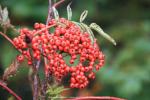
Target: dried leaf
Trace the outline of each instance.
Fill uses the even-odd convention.
[[[0,4],[0,22],[2,19],[2,8]]]
[[[102,30],[102,28],[98,25],[96,23],[92,23],[91,25],[90,23],[90,28],[95,30],[96,31],[105,38],[111,42],[115,45],[116,45],[116,44],[115,40]]]
[[[56,8],[55,7],[51,8],[53,9],[54,16],[56,20],[59,20],[59,14]]]
[[[11,76],[15,75],[19,67],[19,62],[15,59],[12,63],[5,71],[3,75],[3,80],[6,80]]]
[[[80,17],[80,22],[83,22],[87,16],[88,12],[86,9],[85,12],[84,10]]]
[[[68,20],[71,20],[72,18],[72,10],[70,6],[71,4],[70,2],[67,7]]]
[[[7,22],[8,18],[8,12],[7,8],[4,8],[3,11],[3,15],[2,16],[3,22]]]
[[[8,11],[6,7],[3,9],[2,8],[0,5],[0,25],[3,25],[1,26],[6,27],[10,25],[10,19],[9,21]]]

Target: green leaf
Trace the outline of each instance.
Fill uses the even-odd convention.
[[[84,10],[80,17],[80,22],[83,22],[87,16],[88,12],[86,9],[85,12]]]
[[[70,6],[71,4],[70,2],[67,7],[68,20],[71,20],[72,18],[72,10]]]
[[[60,93],[64,91],[70,89],[68,88],[64,88],[64,86],[59,86],[55,84],[51,86],[48,86],[48,90],[46,92],[49,97],[58,98],[59,95],[60,97]]]
[[[96,23],[92,23],[91,25],[90,23],[90,28],[95,30],[96,31],[105,38],[111,42],[115,45],[116,45],[116,44],[115,40],[102,30],[102,28],[98,25]]]
[[[56,8],[55,7],[51,8],[53,9],[54,16],[57,21],[59,18],[59,14]]]

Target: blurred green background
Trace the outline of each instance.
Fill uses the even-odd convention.
[[[95,80],[90,83],[89,87],[81,90],[71,89],[69,93],[64,93],[64,95],[69,96],[84,96],[88,95],[103,96],[114,96],[128,99],[129,100],[150,100],[150,47],[150,0],[72,0],[73,20],[78,21],[81,13],[86,9],[90,12],[86,20],[86,23],[96,22],[98,24],[103,28],[105,32],[112,36],[117,42],[117,46],[114,46],[102,37],[95,33],[96,36],[99,42],[100,47],[106,56],[106,61],[105,65],[101,70],[97,72],[97,76]],[[32,27],[35,22],[40,22],[45,23],[46,21],[48,5],[48,0],[0,0],[0,4],[3,6],[7,6],[10,13],[10,18],[12,23],[18,27]],[[22,100],[32,100],[32,95],[31,90],[28,79],[28,68],[22,66],[19,70],[15,77],[11,77],[8,82],[8,86],[12,89],[24,99]],[[12,47],[13,46],[0,35],[0,79],[5,69],[9,66],[17,54],[16,50]],[[67,17],[66,6],[71,0],[66,0],[58,9],[62,17]],[[0,87],[0,100],[7,100],[9,97],[11,100],[11,95],[6,91]],[[13,32],[9,32],[8,35],[13,36]]]

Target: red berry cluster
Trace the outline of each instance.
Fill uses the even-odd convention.
[[[95,75],[94,70],[99,70],[100,67],[103,66],[104,62],[104,56],[102,52],[99,49],[98,44],[97,46],[96,41],[95,39],[93,44],[91,40],[89,34],[80,29],[80,27],[75,24],[74,23],[63,18],[61,18],[58,20],[53,19],[48,23],[50,24],[46,25],[39,23],[35,23],[34,28],[34,30],[30,30],[25,28],[20,30],[20,35],[13,40],[14,44],[15,44],[16,48],[22,51],[22,55],[18,56],[17,59],[22,62],[25,56],[28,60],[28,64],[32,64],[33,62],[32,61],[33,59],[40,60],[42,56],[46,57],[48,61],[47,65],[45,65],[45,73],[47,74],[51,73],[55,76],[57,80],[61,80],[64,76],[70,73],[71,74],[70,87],[75,88],[81,88],[85,87],[89,83],[88,79],[94,79]],[[75,66],[69,66],[64,59],[64,54],[71,56],[70,60],[70,64],[73,64],[76,59],[78,59],[79,63]],[[52,28],[49,27],[53,26],[54,32],[51,32]]]

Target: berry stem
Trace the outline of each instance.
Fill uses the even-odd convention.
[[[48,24],[48,23],[52,18],[53,14],[52,16],[52,0],[49,0],[48,13],[46,24]]]
[[[43,28],[35,33],[34,32],[34,36],[35,36],[39,33],[43,31],[52,27],[56,26],[56,24],[52,24],[54,25],[47,26],[44,28]]]
[[[22,53],[22,50],[16,48],[15,44],[14,43],[7,35],[2,32],[0,32],[0,36],[1,35],[12,44],[15,48],[17,50],[21,53]]]
[[[59,1],[52,6],[55,7],[55,8],[65,1],[66,0],[61,0]]]
[[[49,21],[53,18],[52,7],[56,7],[55,8],[59,6],[59,5],[65,1],[66,0],[61,0],[54,4],[52,4],[52,0],[49,0],[49,1],[48,14],[46,22],[47,25]]]
[[[17,100],[22,100],[21,97],[20,97],[12,90],[8,87],[7,88],[6,84],[4,84],[1,80],[0,82],[0,86],[2,87],[15,97]]]
[[[38,74],[36,73],[35,72],[33,78],[34,76],[33,90],[34,88],[33,93],[33,100],[38,100],[39,94],[38,96],[39,91],[38,87],[39,85],[38,78]]]
[[[1,35],[6,39],[15,47],[16,47],[12,40],[5,34],[2,32],[0,32]]]
[[[46,22],[46,25],[48,25],[49,21],[53,18],[52,7],[53,3],[52,5],[52,0],[49,0],[48,14]],[[45,76],[45,81],[42,82],[42,89],[41,93],[42,91],[43,100],[46,99],[46,95],[47,85],[47,81],[48,77],[46,73]],[[48,62],[46,57],[44,55],[44,64],[46,68]],[[43,51],[42,49],[41,51]]]

